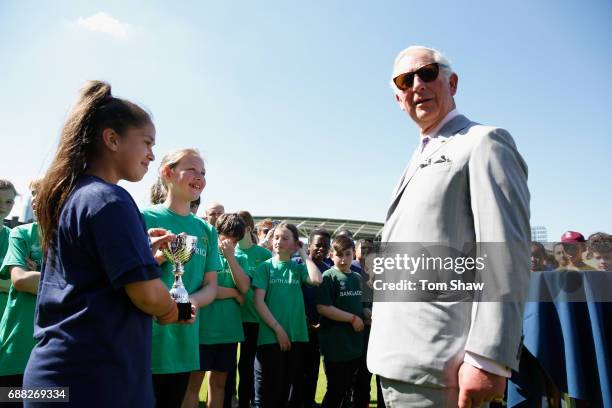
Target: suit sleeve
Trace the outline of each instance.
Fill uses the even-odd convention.
[[[472,319],[465,350],[491,359],[512,369],[518,369],[522,334],[522,320],[524,301],[527,292],[530,269],[529,247],[530,243],[529,204],[530,196],[527,184],[527,166],[517,150],[511,135],[503,129],[494,129],[482,137],[475,145],[469,161],[470,202],[473,214],[475,234],[480,257],[486,254],[486,267],[480,276],[486,287],[473,304]]]

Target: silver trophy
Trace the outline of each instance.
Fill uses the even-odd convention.
[[[178,320],[189,320],[191,317],[191,304],[189,300],[189,295],[182,281],[182,276],[184,273],[184,266],[192,257],[197,247],[198,237],[182,234],[177,236],[174,240],[169,243],[167,247],[162,250],[167,260],[173,264],[174,283],[170,291],[170,294],[177,304],[178,308]]]

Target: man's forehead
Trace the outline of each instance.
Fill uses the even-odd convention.
[[[393,78],[397,77],[397,76],[407,72],[412,72],[418,68],[424,65],[434,62],[434,58],[430,53],[425,50],[415,50],[411,52],[402,55],[400,59],[395,62],[393,73]]]

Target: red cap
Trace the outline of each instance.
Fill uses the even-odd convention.
[[[584,242],[586,241],[584,237],[581,233],[573,231],[566,231],[561,237],[561,243],[577,243]]]

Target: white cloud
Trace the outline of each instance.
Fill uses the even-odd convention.
[[[120,38],[126,38],[129,25],[121,22],[105,12],[97,12],[97,13],[87,18],[79,17],[77,21],[78,26],[88,30],[108,34]]]

